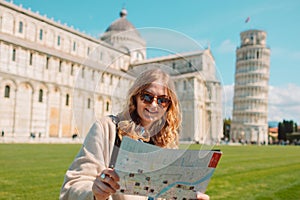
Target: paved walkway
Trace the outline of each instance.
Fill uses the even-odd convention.
[[[83,143],[83,139],[81,138],[74,138],[76,139],[68,138],[40,138],[22,137],[9,137],[3,136],[5,137],[0,137],[0,144],[3,143],[63,143],[61,144],[68,143],[81,144]]]

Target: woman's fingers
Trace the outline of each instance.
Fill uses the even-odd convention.
[[[121,188],[120,187],[117,181],[116,182],[116,177],[112,177],[109,175],[103,174],[102,173],[98,179],[97,177],[98,181],[100,179],[101,182],[105,184],[103,185],[105,185],[111,188],[112,190],[113,188],[113,192],[109,191],[112,193],[114,193],[117,189]],[[108,190],[106,186],[105,189],[107,189]]]
[[[97,199],[104,199],[116,192],[116,190],[120,188],[119,183],[118,185],[119,177],[116,172],[112,169],[110,168],[106,168],[108,169],[103,170],[101,174],[97,175],[96,180],[95,178],[93,186],[92,188],[94,195],[96,198]]]
[[[100,193],[104,193],[105,195],[105,193],[110,195],[111,194],[116,192],[116,190],[108,185],[108,184],[101,181],[97,180],[95,185],[99,190],[100,188]]]
[[[118,182],[119,181],[119,177],[117,173],[116,173],[114,169],[108,168],[102,171],[102,174],[103,172],[106,176],[107,175],[115,181]]]
[[[208,195],[200,192],[197,192],[196,195],[197,195],[197,199],[200,200],[209,200],[210,198]]]
[[[113,190],[106,185],[97,178],[96,178],[93,184],[92,189],[94,195],[97,200],[100,199],[104,199],[108,198]]]
[[[96,177],[99,179],[104,183],[108,184],[109,186],[115,190],[119,189],[120,187],[118,183],[119,179],[119,177],[117,173],[116,173],[114,169],[108,168],[104,170],[103,170],[99,177],[100,178]]]

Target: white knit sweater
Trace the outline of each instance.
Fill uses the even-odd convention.
[[[107,116],[95,122],[89,131],[86,137],[82,147],[78,154],[69,168],[66,173],[62,187],[60,193],[60,200],[93,200],[93,195],[92,188],[93,182],[98,174],[103,170],[109,166],[110,157],[113,149],[116,133],[116,126],[113,122],[111,118]],[[115,195],[110,196],[110,199],[117,200],[146,200],[149,198],[145,197],[128,195]]]

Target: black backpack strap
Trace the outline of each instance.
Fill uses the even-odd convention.
[[[121,143],[121,139],[119,138],[118,131],[118,127],[119,119],[118,117],[113,115],[109,115],[109,116],[112,120],[116,126],[116,134],[115,139],[114,146],[110,161],[109,166],[110,168],[114,168],[118,154]]]
[[[115,123],[117,127],[118,126],[119,120],[119,118],[118,117],[113,115],[109,115],[109,116],[112,120],[114,123],[114,125]]]
[[[118,117],[113,115],[109,115],[109,116],[112,120],[116,126],[116,131],[115,144],[114,142],[115,146],[116,146],[120,147],[121,143],[121,140],[118,134],[118,125],[119,121],[120,121]]]

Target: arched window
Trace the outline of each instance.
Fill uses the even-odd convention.
[[[110,104],[108,100],[106,103],[106,111],[109,111],[109,108]]]
[[[10,96],[10,86],[8,85],[5,86],[5,91],[4,96],[5,98],[9,98]]]
[[[57,46],[60,46],[61,42],[61,37],[59,35],[57,38]]]
[[[84,78],[84,72],[85,68],[83,66],[81,73],[81,77]]]
[[[29,59],[29,65],[32,65],[33,59],[33,54],[34,53],[30,52]]]
[[[39,91],[39,102],[43,102],[43,90],[41,88]]]
[[[43,40],[43,29],[40,29],[39,35],[39,39],[42,40]]]
[[[62,61],[60,59],[59,64],[59,72],[62,72]]]
[[[65,105],[68,106],[69,106],[69,94],[66,94],[66,100]]]
[[[70,75],[73,76],[74,74],[74,64],[72,64],[71,67]]]
[[[12,61],[16,61],[16,49],[14,48],[12,52]]]
[[[23,22],[21,20],[19,23],[19,33],[23,33]]]
[[[143,54],[141,52],[137,52],[137,60],[143,60]]]
[[[47,70],[49,68],[50,56],[47,56],[46,59],[46,66],[45,66]]]
[[[91,99],[89,97],[88,100],[87,108],[90,109],[91,103]]]
[[[73,51],[76,51],[76,42],[73,42]]]

